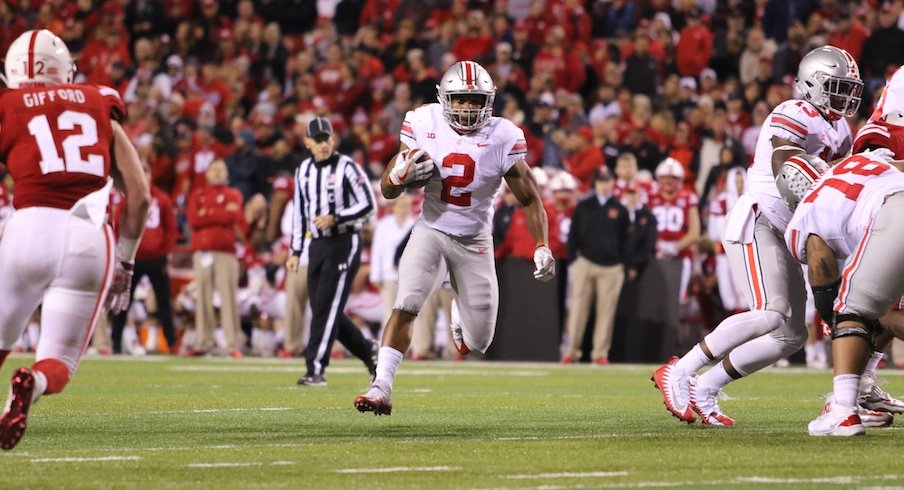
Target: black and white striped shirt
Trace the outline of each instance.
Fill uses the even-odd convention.
[[[369,181],[361,167],[353,160],[347,156],[335,152],[323,162],[315,162],[313,158],[306,158],[296,170],[293,203],[292,241],[291,246],[294,256],[300,256],[303,249],[304,237],[309,235],[313,239],[334,236],[359,230],[368,217],[375,211],[375,197]],[[322,215],[331,215],[335,217],[335,225],[328,229],[320,230],[313,224],[313,218]]]

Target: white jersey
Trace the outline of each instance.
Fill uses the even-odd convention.
[[[806,263],[805,247],[806,239],[811,233],[820,236],[835,253],[837,259],[843,260],[853,253],[870,223],[888,195],[904,190],[904,174],[882,160],[873,159],[870,152],[863,152],[847,158],[831,169],[813,184],[794,213],[785,234],[785,240],[793,256],[801,262]]]
[[[490,234],[493,197],[500,185],[503,177],[517,161],[526,158],[526,143],[523,131],[508,120],[500,117],[491,117],[485,126],[472,134],[459,134],[445,122],[440,103],[424,105],[407,113],[401,129],[400,140],[410,148],[422,148],[435,162],[437,170],[426,186],[420,221],[432,228],[453,236],[471,237]]]
[[[784,232],[792,214],[785,204],[777,189],[772,168],[773,137],[782,138],[802,148],[807,154],[816,155],[828,162],[847,155],[852,145],[852,138],[849,125],[843,119],[834,122],[826,120],[810,102],[799,100],[788,100],[778,105],[765,121],[759,135],[753,163],[748,172],[748,192],[756,201],[759,209],[775,227]]]
[[[904,66],[898,68],[892,76],[887,81],[883,91],[869,119],[870,122],[876,121],[884,115],[893,112],[904,112]]]

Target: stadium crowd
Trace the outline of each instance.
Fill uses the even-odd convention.
[[[237,0],[0,0],[0,52],[27,29],[46,28],[63,38],[79,67],[76,82],[111,86],[119,91],[130,113],[125,128],[151,172],[152,184],[173,200],[176,217],[170,263],[174,309],[183,345],[191,345],[195,304],[191,254],[194,249],[190,196],[208,185],[210,164],[224,160],[230,186],[241,194],[244,211],[235,251],[242,264],[236,300],[247,339],[245,353],[299,355],[299,347],[283,348],[279,324],[286,314],[283,286],[288,230],[282,225],[293,170],[306,155],[303,139],[310,119],[328,117],[340,138],[339,151],[353,157],[375,181],[398,149],[401,124],[406,111],[435,100],[439,74],[457,60],[475,60],[488,69],[497,86],[494,111],[524,129],[528,144],[527,160],[549,201],[551,248],[563,265],[570,259],[566,245],[570,217],[580,199],[605,174],[614,175],[614,194],[629,203],[631,214],[646,207],[659,223],[660,239],[645,261],[681,261],[682,334],[690,345],[728,313],[745,307],[720,263],[720,221],[740,191],[762,122],[775,105],[790,98],[799,59],[814,47],[832,43],[856,57],[866,87],[859,117],[849,122],[854,130],[862,124],[888,75],[904,62],[904,6],[901,1],[789,0]],[[365,258],[348,305],[349,314],[375,335],[388,311],[380,292],[394,279],[392,244],[402,240],[419,208],[416,194],[401,213],[384,201],[371,231],[383,249]],[[498,259],[532,259],[533,247],[514,218],[504,228],[493,230]],[[677,177],[684,196],[679,224],[668,210],[657,211],[658,179]],[[141,345],[167,351],[152,329],[141,329],[141,337],[131,330],[119,351],[142,352]],[[155,304],[142,286],[131,317],[140,325]],[[452,356],[442,336],[413,353],[415,357]],[[103,353],[112,349],[100,327],[94,345]],[[12,191],[7,178],[4,197],[8,209]],[[448,302],[437,298],[438,310],[448,309]],[[697,228],[684,222],[699,217]],[[560,282],[563,299],[569,284]],[[230,300],[215,296],[217,306]]]

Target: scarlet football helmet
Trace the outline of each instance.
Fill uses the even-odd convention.
[[[683,166],[680,162],[673,158],[669,157],[662,161],[657,167],[654,174],[656,178],[665,177],[674,177],[683,181],[685,174]]]
[[[831,119],[836,120],[845,116],[849,117],[855,114],[860,105],[863,86],[857,63],[847,51],[836,47],[827,45],[813,50],[806,54],[799,63],[798,74],[795,83],[803,97]]]
[[[476,62],[470,61],[462,61],[454,64],[445,73],[437,86],[437,98],[443,109],[443,116],[447,123],[454,129],[464,132],[472,132],[481,128],[488,122],[491,115],[496,89],[492,79],[488,72]],[[482,106],[478,109],[455,109],[452,105],[452,98],[457,95],[471,95],[482,96]]]
[[[5,59],[5,75],[7,86],[11,88],[19,88],[31,85],[52,85],[72,82],[76,69],[70,53],[64,42],[50,31],[45,29],[27,31],[14,40],[7,51]]]

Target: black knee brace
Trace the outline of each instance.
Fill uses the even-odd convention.
[[[839,279],[831,285],[811,287],[812,292],[814,297],[814,301],[816,309],[823,321],[830,325],[834,324],[833,319],[834,313],[833,309],[835,300],[838,294],[838,289],[842,280]]]
[[[832,323],[832,339],[835,339],[848,336],[857,336],[865,339],[872,350],[875,350],[874,341],[874,335],[881,330],[878,320],[874,319],[871,320],[855,314],[843,314],[837,315]],[[848,326],[840,328],[837,325],[846,321],[860,322],[861,326]]]

